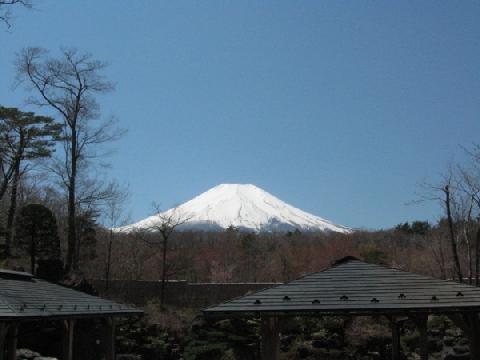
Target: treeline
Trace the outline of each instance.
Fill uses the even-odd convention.
[[[225,232],[174,232],[169,240],[165,264],[163,260],[163,243],[154,240],[159,234],[137,231],[127,234],[115,233],[111,254],[110,279],[151,280],[161,280],[164,269],[167,274],[167,280],[187,280],[193,282],[286,282],[308,273],[322,270],[336,260],[344,256],[351,255],[361,258],[369,262],[391,266],[401,269],[447,279],[455,276],[452,255],[446,250],[449,240],[449,230],[446,220],[434,225],[422,221],[400,224],[393,229],[377,231],[357,231],[350,234],[328,233],[303,233],[299,231],[287,233],[268,233],[260,234],[239,232],[235,230],[229,230]],[[103,270],[106,263],[110,234],[108,232],[99,237],[96,260],[89,267],[88,277],[105,279]],[[468,269],[467,249],[461,246],[462,269]],[[442,260],[437,255],[441,246],[445,250]]]

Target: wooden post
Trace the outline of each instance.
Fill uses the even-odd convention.
[[[16,360],[17,341],[18,329],[18,324],[14,323],[9,326],[9,328],[7,338],[7,360]]]
[[[391,319],[392,337],[392,360],[400,360],[400,325],[395,316],[394,315]]]
[[[428,352],[428,336],[427,331],[428,315],[426,314],[420,314],[416,316],[413,319],[418,329],[420,336],[420,356],[421,360],[428,360],[429,355]]]
[[[104,339],[103,339],[105,355],[105,360],[115,360],[115,322],[113,317],[111,318],[106,318],[104,322]]]
[[[480,322],[478,313],[470,313],[465,316],[468,329],[468,333],[466,334],[468,338],[470,347],[470,357],[472,360],[476,360],[480,359]]]
[[[71,319],[72,320],[65,320],[64,322],[63,345],[63,353],[62,360],[72,360],[73,358],[73,348],[74,334],[75,320]]]
[[[261,360],[278,360],[280,352],[279,325],[279,321],[277,317],[262,317],[261,322]]]
[[[8,331],[8,327],[7,323],[0,323],[0,360],[4,360],[5,358],[5,344],[6,336]]]

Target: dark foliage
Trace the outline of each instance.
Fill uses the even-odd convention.
[[[37,204],[30,204],[22,208],[18,217],[16,225],[16,244],[19,252],[27,254],[30,256],[31,273],[36,274],[37,259],[60,259],[60,244],[57,232],[57,226],[55,217],[51,211],[43,205]]]

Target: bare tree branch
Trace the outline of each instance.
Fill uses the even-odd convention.
[[[12,7],[16,5],[18,6],[22,6],[26,8],[30,8],[32,7],[31,2],[30,0],[0,0],[0,22],[2,22],[6,25],[8,29],[10,29],[12,25]]]
[[[166,284],[168,273],[167,255],[170,237],[180,226],[188,222],[193,217],[189,214],[183,213],[178,207],[162,212],[158,204],[154,204],[156,214],[154,216],[157,218],[148,229],[154,233],[160,234],[160,239],[157,238],[145,237],[145,241],[151,246],[161,246],[162,264],[160,306],[163,308],[165,297]]]

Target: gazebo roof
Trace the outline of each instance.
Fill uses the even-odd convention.
[[[65,318],[107,316],[118,316],[141,315],[143,312],[134,308],[80,292],[66,287],[48,282],[34,277],[27,273],[4,270],[0,270],[0,320],[23,320],[38,319],[50,317]]]
[[[250,294],[203,310],[206,316],[250,316],[265,314],[288,314],[292,315],[313,314],[357,314],[361,315],[382,314],[400,314],[420,312],[424,313],[470,311],[480,311],[480,288],[451,281],[442,280],[382,266],[366,263],[353,257],[345,257],[323,271],[307,275],[294,281]]]

